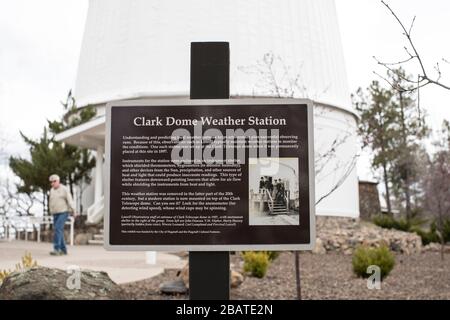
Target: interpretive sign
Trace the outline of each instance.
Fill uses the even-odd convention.
[[[291,99],[232,99],[228,100],[144,100],[115,102],[107,104],[106,117],[106,185],[105,248],[115,250],[176,250],[199,251],[258,250],[312,250],[315,236],[314,201],[313,119],[312,104],[309,100]]]

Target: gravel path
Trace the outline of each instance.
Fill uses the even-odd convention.
[[[450,299],[450,254],[446,254],[446,259],[442,262],[438,252],[428,252],[409,256],[403,255],[396,255],[396,264],[392,272],[381,284],[381,290],[367,290],[366,280],[357,277],[352,273],[351,257],[338,253],[329,253],[325,255],[318,255],[304,252],[300,254],[302,299]],[[294,264],[294,253],[287,252],[282,254],[270,265],[267,275],[263,279],[259,279],[247,276],[244,282],[240,287],[231,290],[231,299],[296,299]],[[153,278],[122,285],[135,299],[188,299],[186,295],[176,296],[160,295],[158,288],[161,282],[175,279],[177,270],[167,270],[162,274]],[[242,259],[237,255],[232,255],[231,260],[234,269],[242,272]]]

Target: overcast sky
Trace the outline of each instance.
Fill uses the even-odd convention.
[[[26,154],[26,148],[19,135],[19,130],[32,137],[38,137],[46,123],[46,119],[56,119],[62,112],[60,102],[74,85],[79,54],[88,4],[88,0],[42,0],[38,1],[24,0],[0,0],[0,136],[6,137],[10,142],[7,147],[8,154]],[[407,44],[402,36],[400,27],[379,0],[336,0],[350,89],[353,93],[359,86],[366,87],[375,76],[372,71],[379,70],[372,56],[376,56],[385,61],[396,61],[404,57],[403,46]],[[431,70],[434,63],[444,58],[450,59],[450,42],[447,35],[450,30],[450,0],[390,0],[390,4],[404,21],[409,23],[416,14],[417,18],[413,33],[416,44],[428,66]],[[421,104],[428,112],[430,125],[437,128],[444,118],[450,119],[450,92],[432,86],[421,91]],[[443,63],[443,82],[450,83],[450,66]],[[363,172],[368,165],[361,162],[358,169]],[[416,72],[412,65],[410,72]]]

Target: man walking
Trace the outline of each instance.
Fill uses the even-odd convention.
[[[64,239],[64,226],[70,213],[75,213],[75,208],[73,200],[69,190],[65,186],[60,183],[60,179],[58,175],[54,174],[49,177],[49,179],[52,187],[50,191],[49,204],[49,211],[53,216],[54,235],[53,242],[54,250],[49,254],[54,255],[66,255],[67,251]]]

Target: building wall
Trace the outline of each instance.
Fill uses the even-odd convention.
[[[381,214],[381,210],[380,199],[377,187],[377,183],[364,181],[360,181],[359,184],[360,217],[363,219],[370,220],[376,215]]]

